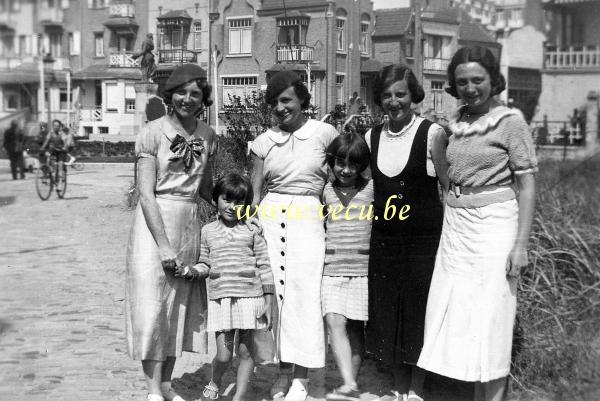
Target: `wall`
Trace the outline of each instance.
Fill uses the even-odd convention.
[[[534,120],[539,121],[543,120],[544,115],[548,115],[548,120],[555,121],[560,121],[567,120],[569,115],[573,114],[573,109],[585,106],[587,94],[591,91],[600,91],[600,72],[580,73],[558,73],[544,72],[542,76],[542,91],[539,101],[539,109],[534,116]]]
[[[397,63],[401,61],[403,57],[404,53],[402,49],[402,43],[400,37],[379,37],[374,39],[373,43],[374,53],[374,58],[379,61],[384,65],[388,64]]]

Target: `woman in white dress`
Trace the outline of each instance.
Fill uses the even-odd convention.
[[[464,105],[450,124],[451,135],[446,153],[450,188],[446,203],[442,233],[427,304],[424,343],[418,366],[435,373],[460,380],[475,382],[475,400],[502,401],[507,375],[509,374],[513,331],[516,309],[516,284],[520,269],[528,264],[527,245],[534,211],[536,159],[532,137],[522,114],[518,110],[504,107],[493,97],[504,90],[505,82],[500,72],[499,63],[488,49],[476,46],[460,49],[454,56],[448,68],[449,93],[463,101]]]
[[[310,94],[298,75],[290,71],[283,71],[274,75],[267,84],[266,99],[278,124],[256,138],[251,147],[253,168],[252,175],[255,205],[260,202],[259,218],[263,227],[274,277],[279,320],[275,331],[278,357],[280,361],[280,375],[271,390],[271,395],[275,398],[285,395],[285,401],[304,401],[307,396],[307,380],[308,368],[320,368],[325,366],[325,338],[320,296],[325,250],[325,235],[323,222],[319,214],[321,205],[320,199],[327,177],[325,162],[325,150],[338,133],[332,126],[315,120],[306,119],[303,112],[309,106]],[[266,185],[267,193],[261,201],[262,185]]]

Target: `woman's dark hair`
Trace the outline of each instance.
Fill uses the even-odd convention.
[[[491,96],[497,95],[506,89],[506,82],[504,77],[500,71],[500,66],[498,61],[494,55],[488,48],[480,46],[462,47],[457,51],[452,58],[447,70],[448,80],[448,87],[444,90],[455,98],[460,98],[456,89],[455,71],[459,65],[471,62],[477,62],[487,71],[490,76],[491,86]]]
[[[424,91],[413,72],[408,66],[400,64],[394,64],[382,68],[378,73],[375,79],[373,89],[374,103],[381,107],[381,97],[384,91],[391,85],[398,81],[406,80],[408,89],[410,91],[412,102],[416,104],[420,103],[424,99],[425,95]]]
[[[311,97],[310,93],[302,81],[299,75],[292,71],[288,70],[283,70],[273,75],[268,82],[265,94],[265,100],[269,106],[273,107],[276,103],[279,95],[290,87],[294,88],[295,95],[301,100],[301,108],[305,110],[309,108]]]
[[[360,172],[362,172],[368,167],[370,160],[370,151],[366,142],[360,134],[354,133],[350,133],[342,134],[338,136],[331,142],[326,151],[326,162],[331,169],[333,169],[336,159],[343,159],[360,166]]]
[[[227,199],[242,203],[245,206],[249,206],[252,204],[253,196],[253,190],[252,185],[248,177],[235,173],[229,173],[217,180],[212,193],[212,200],[216,203],[220,195],[222,195]]]
[[[210,98],[212,93],[212,87],[205,78],[201,78],[196,80],[195,81],[198,87],[202,92],[203,96],[202,103],[205,107],[210,107],[213,103],[212,99]],[[179,89],[183,86],[188,84],[190,81],[182,84],[170,90],[165,90],[163,93],[163,98],[166,105],[172,105],[172,95]]]

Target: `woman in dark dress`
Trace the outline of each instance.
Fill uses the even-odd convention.
[[[438,189],[438,181],[447,189],[445,154],[447,137],[442,127],[414,114],[411,106],[422,101],[425,93],[410,68],[403,65],[392,65],[383,68],[377,76],[374,87],[374,98],[387,116],[386,122],[370,130],[365,137],[371,149],[371,167],[374,183],[374,217],[371,241],[369,268],[369,319],[367,331],[367,351],[393,370],[394,376],[394,393],[407,394],[410,401],[422,400],[425,371],[416,366],[423,342],[424,323],[427,298],[442,226],[443,211]]]

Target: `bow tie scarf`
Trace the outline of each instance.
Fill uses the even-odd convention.
[[[198,160],[200,157],[204,149],[203,141],[199,139],[195,139],[191,141],[187,141],[180,135],[178,133],[171,143],[170,150],[175,154],[168,159],[171,161],[176,161],[181,159],[183,161],[185,172],[189,172],[194,159]]]

